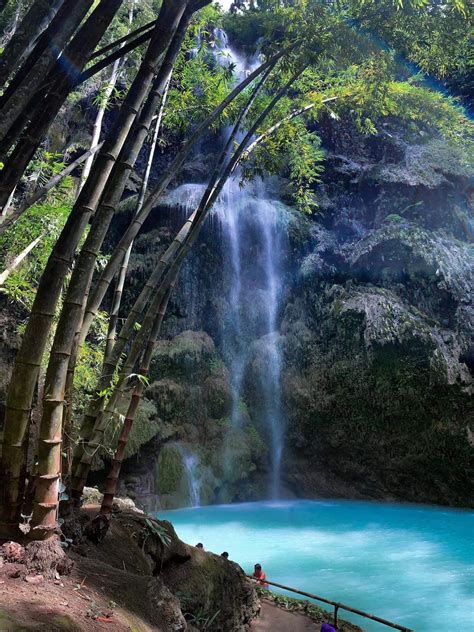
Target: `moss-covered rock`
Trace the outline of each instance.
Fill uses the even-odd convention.
[[[188,382],[195,383],[199,381],[216,355],[214,343],[211,337],[204,332],[184,331],[173,339],[160,341],[157,346],[151,372],[152,377],[160,377],[164,375],[169,377],[184,378]]]
[[[179,487],[184,474],[184,468],[181,454],[176,446],[172,445],[167,445],[161,450],[155,466],[155,488],[158,494],[169,494],[177,491]]]
[[[290,449],[285,470],[289,486],[308,495],[317,494],[396,499],[464,505],[471,503],[467,473],[473,468],[473,451],[468,441],[469,417],[472,412],[472,378],[465,364],[460,361],[460,339],[448,330],[444,330],[418,309],[408,304],[390,289],[350,284],[345,287],[320,285],[286,312],[284,327],[284,399],[288,413],[288,434]]]
[[[221,556],[195,549],[191,558],[182,564],[171,564],[164,572],[164,580],[168,586],[180,600],[182,611],[187,614],[190,619],[200,626],[207,624],[206,629],[222,632],[244,632],[249,629],[252,620],[258,612],[258,602],[254,587],[250,581],[246,579],[242,569],[236,564],[230,561],[223,560]]]

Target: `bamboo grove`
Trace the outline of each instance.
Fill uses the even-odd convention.
[[[61,488],[67,486],[70,505],[79,506],[95,455],[104,444],[108,426],[125,410],[110,465],[101,512],[89,528],[98,535],[106,531],[126,446],[146,384],[146,378],[165,314],[184,262],[227,179],[234,174],[251,178],[290,163],[288,176],[294,185],[294,200],[304,211],[313,212],[312,186],[317,179],[323,157],[317,142],[317,123],[322,116],[348,116],[365,133],[373,133],[374,121],[381,116],[423,117],[452,143],[466,144],[459,131],[465,122],[463,111],[448,99],[402,78],[390,54],[359,43],[361,36],[347,23],[347,6],[340,11],[316,2],[274,2],[270,8],[234,3],[243,29],[250,18],[261,32],[258,66],[238,82],[230,67],[224,71],[208,51],[192,55],[198,40],[204,48],[212,38],[212,21],[223,20],[220,11],[209,6],[211,0],[166,0],[150,3],[150,13],[137,25],[138,6],[134,0],[32,0],[0,56],[0,77],[4,88],[0,100],[0,234],[7,238],[18,222],[73,173],[79,173],[77,191],[41,271],[9,383],[0,466],[1,481],[0,538],[25,538],[19,529],[23,514],[29,516],[28,539],[46,539],[57,531]],[[125,317],[120,308],[127,290],[127,270],[135,239],[147,219],[178,175],[199,141],[211,131],[228,125],[231,130],[213,164],[208,165],[209,180],[201,201],[160,257]],[[35,190],[28,186],[28,171],[43,148],[51,125],[77,91],[84,90],[100,76],[105,87],[100,96],[88,147]],[[81,419],[73,419],[74,377],[81,351],[106,305],[108,312],[107,336],[96,380]],[[112,250],[103,251],[140,155],[147,156],[133,213]],[[169,161],[150,186],[150,172],[167,117],[174,120],[180,136]],[[185,84],[193,63],[209,75],[209,94],[191,113],[186,101],[200,93]],[[103,121],[125,65],[130,79],[115,100],[113,123],[105,131]],[[1,283],[37,246],[43,235],[20,251],[0,277]],[[39,411],[39,423],[34,427],[32,417]],[[105,253],[106,264],[97,265]]]

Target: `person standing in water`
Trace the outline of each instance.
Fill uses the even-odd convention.
[[[253,576],[262,587],[268,589],[269,585],[266,582],[266,575],[262,568],[261,564],[256,564],[255,563]]]

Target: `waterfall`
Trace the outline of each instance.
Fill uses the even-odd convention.
[[[195,454],[186,451],[183,454],[183,462],[188,480],[191,507],[200,507],[200,489],[201,485],[197,470],[198,466],[198,460]]]
[[[271,498],[279,497],[281,461],[284,443],[284,421],[281,404],[281,360],[279,347],[278,320],[283,288],[282,244],[286,236],[286,227],[278,202],[271,200],[264,182],[247,184],[242,188],[236,176],[228,180],[211,213],[212,230],[218,231],[222,256],[224,307],[220,317],[220,350],[229,371],[232,396],[232,408],[229,427],[222,455],[223,469],[227,480],[231,480],[239,455],[239,431],[243,430],[242,413],[245,408],[244,380],[251,353],[255,351],[255,344],[259,345],[262,366],[257,375],[260,405],[251,411],[252,421],[267,442],[270,469],[268,493]],[[197,206],[206,186],[195,184],[185,184],[166,195],[166,204],[184,209],[187,217]],[[189,461],[189,481],[195,480],[195,465]]]
[[[278,315],[282,292],[281,250],[282,228],[278,212],[267,195],[264,183],[240,188],[238,179],[230,179],[227,184],[215,211],[222,222],[223,250],[227,255],[226,265],[230,268],[226,277],[231,279],[228,290],[229,315],[222,325],[223,352],[230,372],[232,389],[232,429],[240,428],[241,422],[241,405],[243,393],[243,379],[253,342],[259,339],[264,341],[264,367],[259,376],[261,392],[261,406],[251,416],[258,414],[261,418],[255,419],[257,426],[265,428],[270,456],[270,478],[269,493],[272,498],[279,497],[281,464],[284,436],[284,427],[281,406],[281,387],[280,383],[281,361],[278,343]],[[226,449],[225,465],[227,472],[233,468],[232,449]]]
[[[175,444],[181,456],[189,491],[189,501],[191,507],[199,507],[201,498],[201,479],[199,469],[199,459],[195,454],[181,444]]]

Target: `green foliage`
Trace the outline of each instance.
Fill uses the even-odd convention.
[[[52,178],[61,172],[65,167],[64,159],[61,153],[47,151],[41,148],[36,154],[34,158],[29,164],[25,174],[25,178],[27,183],[27,192],[31,189],[41,188]],[[72,178],[68,176],[61,180],[59,184],[50,191],[48,198],[50,202],[57,201],[58,203],[63,200],[68,191],[72,188]]]
[[[180,482],[184,473],[184,468],[181,454],[176,447],[167,445],[161,449],[158,460],[155,466],[155,488],[158,493],[163,494],[170,494],[176,492],[179,488]]]
[[[174,132],[186,133],[192,125],[201,120],[215,108],[226,95],[233,78],[233,68],[218,47],[213,35],[213,31],[209,26],[203,25],[199,33],[199,45],[196,49],[195,33],[193,37],[189,33],[176,64],[168,97],[168,103],[163,122],[164,126]],[[214,125],[214,129],[218,129],[226,120],[228,113],[222,116]]]
[[[472,68],[472,57],[470,53],[472,32],[469,26],[472,15],[472,5],[464,0],[453,0],[446,2],[435,0],[413,0],[407,3],[400,0],[385,0],[374,2],[374,0],[346,0],[337,4],[338,8],[346,18],[353,21],[368,34],[384,40],[387,44],[410,61],[415,63],[421,70],[442,80],[451,78],[457,81],[467,75]]]
[[[172,540],[167,529],[162,525],[156,521],[147,517],[145,520],[145,525],[148,530],[150,535],[157,537],[164,546],[167,547],[169,546]]]
[[[109,97],[108,91],[111,85],[107,82],[103,84],[96,95],[93,100],[93,104],[98,108],[111,109],[119,101],[125,96],[125,90],[118,88],[114,86]]]
[[[311,213],[317,206],[317,193],[315,189],[323,168],[324,156],[315,127],[327,116],[353,124],[362,135],[378,135],[381,122],[394,117],[413,126],[413,131],[423,134],[426,141],[442,138],[446,152],[456,154],[456,160],[467,167],[472,167],[474,127],[456,101],[428,87],[419,75],[407,76],[406,68],[402,71],[395,54],[349,22],[349,10],[346,4],[331,5],[331,12],[312,1],[270,2],[240,3],[239,14],[226,17],[226,23],[236,41],[245,47],[251,43],[254,25],[263,51],[270,50],[275,41],[289,42],[295,33],[305,32],[305,40],[300,52],[280,65],[255,105],[253,117],[262,110],[276,91],[304,60],[306,67],[294,83],[288,97],[281,99],[258,133],[262,135],[262,142],[247,156],[243,171],[244,180],[272,173],[286,177],[288,182],[288,196],[299,209]],[[392,9],[405,15],[410,11],[419,10],[419,20],[426,14],[426,3],[411,3],[409,8],[400,5],[397,9],[389,2]],[[458,14],[457,21],[465,19]],[[360,8],[363,3],[353,3]]]
[[[42,236],[41,240],[19,267],[10,274],[2,290],[12,302],[22,304],[25,308],[30,309],[33,301],[38,281],[57,238],[65,222],[70,209],[70,190],[63,191],[62,200],[59,195],[54,199],[34,206],[24,213],[0,238],[0,269],[4,270],[20,252],[38,237]]]
[[[252,453],[257,458],[268,451],[267,445],[255,427],[251,424],[246,426],[246,433],[249,439],[249,444],[251,447]]]
[[[209,366],[210,374],[213,375],[219,375],[225,366],[225,365],[221,358],[217,356],[212,356],[209,362]]]

